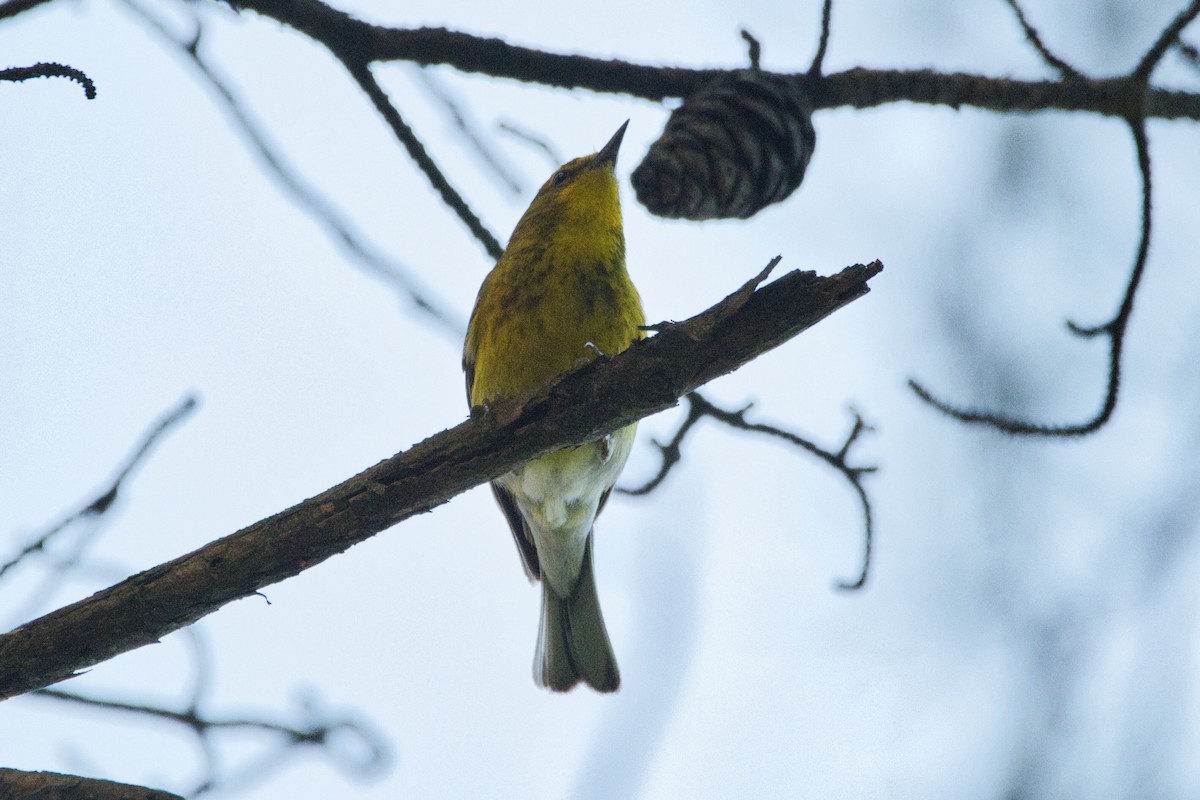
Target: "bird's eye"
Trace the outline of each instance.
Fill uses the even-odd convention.
[[[568,174],[564,171],[559,171],[554,175],[552,180],[552,184],[556,186],[563,184],[567,180]]]

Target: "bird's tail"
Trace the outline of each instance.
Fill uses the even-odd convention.
[[[534,664],[534,678],[538,685],[557,691],[567,691],[582,680],[599,692],[613,692],[619,687],[620,680],[618,668],[601,613],[592,564],[592,534],[589,533],[578,578],[569,597],[560,599],[543,576],[542,615]]]

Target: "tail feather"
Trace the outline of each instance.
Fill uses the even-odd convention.
[[[600,609],[592,565],[592,539],[589,533],[578,578],[568,598],[560,598],[543,577],[542,615],[534,666],[534,677],[538,685],[557,691],[567,691],[582,680],[599,692],[613,692],[620,686],[619,672]]]

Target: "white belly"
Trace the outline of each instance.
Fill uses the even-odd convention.
[[[568,597],[579,573],[584,548],[595,518],[600,499],[615,483],[629,455],[636,430],[635,424],[616,432],[605,442],[592,443],[553,453],[528,463],[501,477],[498,483],[512,494],[533,535],[543,577],[560,597]]]

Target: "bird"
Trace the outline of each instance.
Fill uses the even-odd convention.
[[[590,359],[616,355],[644,336],[644,315],[640,297],[626,270],[623,225],[615,167],[628,119],[598,152],[566,162],[545,181],[514,228],[508,244],[480,287],[466,334],[463,357],[467,394],[473,415],[497,400],[526,396]],[[637,423],[592,442],[560,450],[524,463],[491,482],[492,491],[508,523],[529,580],[541,583],[542,607],[533,667],[535,683],[554,692],[566,692],[582,682],[600,693],[617,691],[621,677],[600,608],[593,565],[594,526],[631,451]]]

